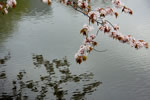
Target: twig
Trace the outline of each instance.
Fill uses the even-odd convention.
[[[94,48],[93,49],[94,51],[99,52],[106,52],[107,50],[108,49],[102,50],[98,50]]]

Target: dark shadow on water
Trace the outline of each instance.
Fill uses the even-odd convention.
[[[6,61],[10,59],[11,57],[10,53],[8,52],[9,53],[5,56],[1,58],[0,59],[0,65],[4,65],[6,62]]]
[[[43,56],[44,55],[37,55],[33,54],[33,62],[35,70],[37,70],[39,71],[44,68],[46,72],[44,75],[39,75],[40,79],[41,80],[27,80],[26,78],[28,74],[29,73],[24,70],[20,71],[16,76],[16,79],[12,80],[12,92],[10,93],[2,92],[0,95],[0,100],[2,99],[5,100],[32,100],[30,99],[39,100],[46,100],[44,99],[51,100],[64,100],[68,99],[75,100],[82,100],[87,99],[86,95],[92,95],[93,92],[96,91],[97,87],[101,84],[103,84],[101,82],[94,80],[94,74],[92,73],[84,73],[77,75],[72,74],[70,67],[70,63],[68,62],[67,57],[65,57],[61,59],[54,59],[51,61],[45,60]],[[5,76],[7,75],[3,75],[1,76]]]
[[[0,79],[5,79],[6,78],[6,74],[4,68],[5,65],[6,67],[6,63],[11,57],[10,53],[9,52],[6,56],[2,57],[0,57]]]

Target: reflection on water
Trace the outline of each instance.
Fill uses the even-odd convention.
[[[14,9],[9,9],[9,14],[8,15],[4,15],[0,14],[0,23],[1,23],[0,27],[1,31],[0,29],[0,35],[3,35],[5,33],[6,34],[7,32],[7,34],[11,33],[12,30],[17,28],[14,26],[16,26],[16,22],[21,19],[22,15],[26,12],[26,8],[29,7],[29,2],[28,2],[25,0],[20,0],[22,1],[18,0],[17,3],[18,3],[16,8]]]
[[[34,19],[36,15],[36,19],[41,19],[38,17],[42,17],[41,16],[45,18],[46,16],[47,18],[46,14],[47,15],[51,16],[49,15],[52,13],[52,9],[51,6],[44,5],[40,0],[18,0],[17,3],[17,7],[14,9],[9,9],[9,11],[8,15],[4,15],[0,14],[0,25],[1,23],[0,28],[0,43],[6,41],[5,39],[7,39],[7,38],[12,36],[13,35],[12,33],[17,31],[18,27],[18,22],[22,20],[25,20],[23,19],[28,17],[28,16],[32,17],[33,15]],[[32,18],[27,19],[29,20]]]
[[[5,62],[11,58],[10,53],[7,54],[7,55],[2,58],[0,58],[0,64],[5,64]]]
[[[71,70],[69,69],[70,65],[70,64],[67,59],[67,57],[65,57],[62,59],[54,59],[51,61],[45,60],[43,56],[44,55],[37,55],[33,54],[33,62],[35,70],[42,70],[42,68],[44,68],[47,74],[45,76],[44,74],[39,76],[40,78],[40,80],[33,80],[35,79],[30,80],[26,79],[28,72],[24,71],[26,70],[22,70],[16,75],[16,79],[12,80],[12,90],[11,88],[12,93],[8,92],[9,93],[1,91],[3,92],[0,95],[0,99],[9,100],[15,99],[16,100],[26,100],[31,99],[42,100],[47,99],[51,100],[55,99],[60,100],[66,100],[68,97],[74,100],[82,100],[86,98],[85,96],[87,95],[91,95],[101,83],[102,82],[97,81],[93,79],[94,75],[93,73],[85,73],[77,75],[72,74]],[[1,82],[5,80],[2,79],[6,79],[6,74],[4,71],[0,76],[1,76],[0,80]],[[9,56],[4,57],[6,60],[6,58],[10,58],[10,54]]]
[[[50,14],[51,10],[52,10],[51,6],[48,6],[42,3],[41,0],[32,0],[28,1],[30,5],[29,4],[28,13],[26,13],[30,16],[35,16],[36,15],[41,16],[46,14]]]
[[[5,69],[4,71],[3,68],[8,60],[11,58],[10,53],[7,54],[7,55],[1,58],[0,59],[0,79],[5,79],[6,77]]]

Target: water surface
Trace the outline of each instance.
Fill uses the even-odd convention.
[[[105,52],[92,52],[88,57],[87,61],[80,65],[76,64],[74,57],[82,42],[83,38],[79,33],[82,25],[88,22],[88,19],[83,15],[64,5],[54,1],[51,6],[41,3],[40,0],[19,0],[16,9],[11,9],[8,15],[0,15],[0,57],[1,61],[0,68],[0,98],[10,98],[27,100],[36,99],[45,99],[49,100],[62,99],[71,100],[69,99],[78,100],[82,99],[93,100],[133,100],[150,100],[150,49],[143,49],[137,50],[126,44],[122,44],[108,37],[102,33],[99,33],[99,37],[96,39],[98,42],[97,50],[108,50]],[[108,18],[112,23],[120,25],[122,34],[130,34],[139,39],[143,39],[150,43],[150,25],[149,0],[123,0],[127,6],[131,8],[134,12],[133,16],[122,14],[120,13],[119,19],[108,17]],[[90,4],[94,7],[102,7],[111,6],[111,4],[102,0],[95,0]]]

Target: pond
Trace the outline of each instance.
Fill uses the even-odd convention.
[[[74,55],[78,50],[83,40],[83,36],[80,35],[80,31],[83,25],[88,22],[87,17],[71,8],[59,3],[60,2],[55,1],[49,6],[43,3],[39,0],[18,0],[18,6],[14,9],[10,9],[8,15],[4,15],[0,14],[0,99],[9,100],[71,100],[69,99],[76,100],[150,100],[150,50],[144,48],[137,50],[126,44],[119,43],[118,41],[112,39],[101,32],[96,39],[98,43],[97,50],[107,50],[104,52],[91,52],[88,56],[87,61],[79,65],[75,61]],[[130,34],[139,39],[143,39],[150,43],[150,15],[149,11],[150,7],[150,0],[121,0],[134,11],[132,16],[120,13],[118,18],[108,17],[108,18],[112,23],[120,25],[121,29],[120,29],[123,34]],[[102,0],[94,0],[91,4],[94,8],[111,6],[111,4]]]

